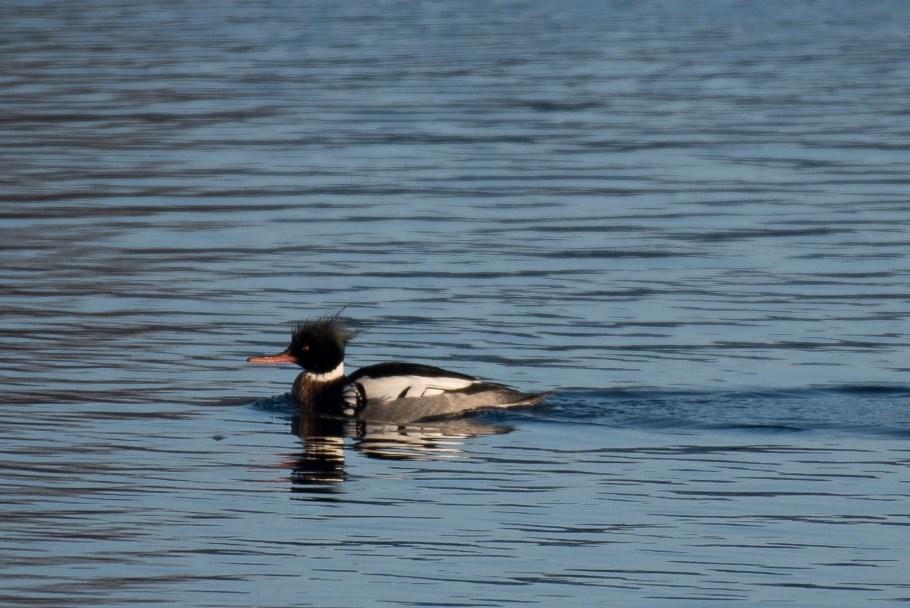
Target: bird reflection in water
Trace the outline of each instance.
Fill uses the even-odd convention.
[[[400,425],[396,424],[346,420],[298,414],[292,418],[291,431],[303,441],[303,450],[292,463],[291,481],[296,490],[311,492],[320,488],[331,493],[336,485],[347,478],[345,467],[345,439],[352,438],[351,449],[368,457],[395,460],[431,460],[459,457],[466,439],[477,436],[509,433],[511,428],[482,422],[466,418]]]

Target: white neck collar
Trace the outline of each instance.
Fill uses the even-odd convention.
[[[308,381],[320,383],[334,381],[344,377],[344,363],[343,361],[335,368],[327,372],[319,374],[307,371],[305,372],[305,376]]]

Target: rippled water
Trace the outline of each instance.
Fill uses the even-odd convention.
[[[707,600],[753,605],[852,606],[909,600],[910,346],[910,146],[910,9],[902,2],[758,3],[257,3],[201,7],[164,2],[3,3],[0,7],[0,438],[0,603],[11,606],[173,604],[185,606],[516,605],[704,605]],[[347,427],[298,419],[286,396],[294,371],[247,367],[244,356],[283,347],[291,321],[342,308],[363,333],[349,351],[349,367],[397,358],[436,364],[533,390],[560,389],[543,408],[412,427]]]

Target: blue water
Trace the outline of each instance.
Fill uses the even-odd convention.
[[[910,457],[910,171],[910,9],[903,2],[439,2],[328,3],[4,2],[0,12],[0,605],[381,606],[727,605],[847,606],[907,603]],[[340,310],[362,332],[349,348],[348,367],[412,359],[555,395],[539,408],[405,427],[316,424],[299,418],[287,395],[294,370],[246,366],[245,356],[282,349],[293,321]]]

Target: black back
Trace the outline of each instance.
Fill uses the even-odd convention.
[[[478,380],[473,376],[451,371],[428,365],[399,362],[387,362],[364,367],[359,369],[348,377],[347,381],[355,381],[362,377],[378,378],[394,376],[452,377],[468,380]]]

